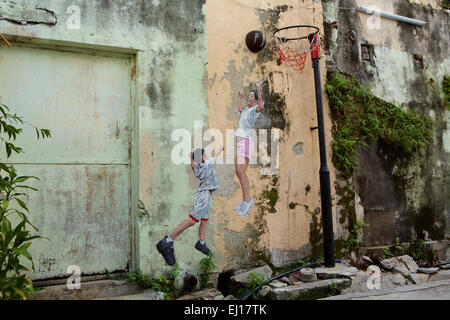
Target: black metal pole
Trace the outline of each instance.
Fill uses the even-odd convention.
[[[320,165],[320,187],[321,199],[322,217],[324,257],[325,263],[324,262],[325,267],[335,267],[334,243],[331,196],[330,175],[329,169],[327,165],[325,136],[323,115],[322,96],[319,62],[319,58],[313,58],[312,60],[314,71],[315,87],[316,103],[318,123],[320,154],[321,167]]]

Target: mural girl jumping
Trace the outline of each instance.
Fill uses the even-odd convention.
[[[253,153],[255,148],[252,136],[252,130],[258,117],[264,108],[264,103],[261,90],[264,79],[262,79],[255,83],[256,90],[252,90],[249,94],[247,100],[247,107],[243,108],[242,105],[243,94],[239,91],[238,96],[238,111],[241,113],[238,128],[235,133],[236,139],[237,152],[235,164],[236,174],[239,180],[243,194],[243,199],[240,204],[240,205],[234,209],[239,212],[238,216],[242,218],[248,215],[254,203],[254,199],[249,196],[249,182],[246,174],[246,170],[249,164],[249,160]]]

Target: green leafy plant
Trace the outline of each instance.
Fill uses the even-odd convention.
[[[419,239],[411,242],[408,248],[407,253],[409,255],[418,262],[418,265],[424,267],[433,265],[439,261],[439,259],[435,250],[427,248],[423,240]]]
[[[266,282],[269,278],[267,276],[253,272],[252,271],[249,275],[249,282],[246,287],[238,289],[237,293],[242,296],[247,292],[251,291],[252,290]],[[252,296],[253,299],[257,299],[257,296],[255,292]]]
[[[449,75],[445,75],[447,76],[444,76],[442,84],[442,91],[444,95],[444,101],[447,109],[450,110],[450,77]],[[447,3],[449,2],[448,0]],[[447,5],[449,6],[448,3]],[[448,7],[447,9],[449,9]]]
[[[328,292],[327,295],[328,297],[333,296],[340,295],[340,290],[338,288],[337,284],[333,282],[333,283],[330,284],[328,288]]]
[[[350,229],[350,234],[347,240],[346,245],[347,252],[349,253],[352,251],[357,251],[359,247],[359,243],[358,239],[362,229],[363,228],[368,226],[365,222],[358,218],[356,218],[356,222],[354,223]]]
[[[112,276],[112,279],[117,280],[126,280],[131,283],[135,283],[139,285],[144,288],[152,288],[156,290],[164,293],[164,299],[172,299],[179,294],[174,285],[174,280],[179,276],[181,272],[181,268],[176,263],[171,270],[168,275],[161,275],[159,278],[155,279],[148,275],[144,274],[139,270],[125,274],[120,274]]]
[[[313,259],[310,257],[304,257],[306,258],[297,260],[297,264],[300,266],[303,266],[309,264],[313,262]]]
[[[394,257],[394,255],[390,249],[388,248],[384,248],[383,251],[384,256],[386,259],[390,259],[390,258]]]
[[[27,196],[23,189],[37,191],[37,189],[26,184],[26,182],[31,179],[40,180],[36,177],[32,176],[20,176],[13,165],[8,165],[4,162],[0,162],[0,274],[0,299],[26,299],[29,294],[33,295],[35,292],[31,279],[25,274],[30,271],[23,263],[23,259],[27,259],[31,263],[31,267],[34,271],[34,264],[33,259],[28,250],[34,239],[41,238],[39,235],[32,235],[29,227],[38,231],[28,218],[29,210],[23,198]],[[5,148],[7,160],[14,153],[23,153],[23,149],[13,143],[22,132],[22,128],[18,127],[25,122],[21,117],[11,113],[7,106],[0,104],[0,142]],[[48,138],[52,135],[49,129],[40,129],[28,123],[35,128],[37,139],[41,138]],[[16,216],[14,220],[12,216]]]
[[[200,260],[200,276],[201,286],[203,287],[207,287],[210,280],[210,274],[217,270],[217,267],[214,262],[214,254],[210,253],[208,256]]]

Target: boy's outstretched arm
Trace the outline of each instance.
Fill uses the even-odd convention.
[[[190,153],[191,167],[194,171],[195,165],[195,163],[193,159],[193,154],[191,151]]]
[[[257,89],[258,97],[258,105],[256,109],[257,112],[259,112],[263,111],[264,107],[264,102],[262,98],[262,96],[261,87],[264,81],[265,81],[263,77],[262,79],[258,81],[255,85]]]
[[[220,148],[216,149],[214,159],[216,160],[224,150],[224,147],[218,147]]]

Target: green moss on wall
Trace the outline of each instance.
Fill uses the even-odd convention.
[[[325,89],[329,100],[334,126],[333,156],[332,160],[334,165],[344,178],[349,178],[357,164],[354,157],[358,149],[362,146],[368,147],[369,141],[376,141],[380,139],[393,146],[399,154],[408,157],[427,145],[433,133],[431,129],[431,121],[428,117],[413,110],[406,110],[391,103],[382,100],[376,97],[366,88],[360,85],[353,77],[338,73],[333,73],[328,77]]]
[[[309,238],[311,245],[311,256],[314,260],[323,257],[323,238],[322,229],[321,216],[321,212],[320,208],[316,208],[313,212],[310,212],[311,216],[310,229],[310,233]]]
[[[446,109],[450,110],[450,75],[446,75],[445,77],[444,75],[442,86],[442,91],[444,95],[444,101],[446,108]]]
[[[270,207],[269,212],[273,213],[276,212],[275,206],[278,200],[279,195],[278,194],[278,190],[274,188],[273,188],[269,191],[264,191],[263,193],[265,198],[269,200],[269,205]]]

